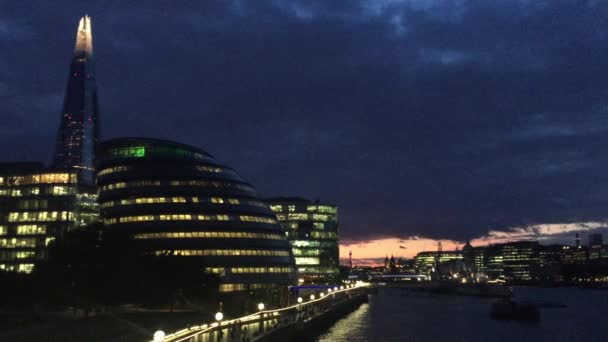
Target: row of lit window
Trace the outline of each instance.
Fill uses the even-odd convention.
[[[293,272],[293,267],[233,267],[228,269],[229,272],[237,274],[250,273],[289,273]],[[206,268],[206,272],[217,274],[221,274],[225,273],[226,269],[222,267],[216,267],[212,268]]]
[[[299,266],[300,265],[319,265],[320,263],[320,259],[317,257],[295,257],[295,264]]]
[[[35,196],[40,195],[40,187],[22,187],[24,188],[10,189],[0,189],[0,197],[6,196],[9,197],[18,197]],[[70,186],[54,186],[45,188],[44,194],[49,195],[55,196],[66,195],[74,193],[74,188]]]
[[[120,172],[124,172],[129,170],[130,168],[127,166],[114,166],[116,167],[112,167],[101,170],[97,173],[97,176],[101,176],[113,173]]]
[[[242,215],[238,216],[234,216],[222,214],[214,215],[177,214],[163,214],[161,215],[144,215],[105,219],[103,223],[108,224],[125,223],[134,222],[161,221],[239,221],[248,222],[267,223],[269,224],[276,223],[275,219],[265,217]],[[33,222],[37,220],[29,220]]]
[[[224,284],[220,284],[219,287],[219,292],[234,292],[239,291],[252,290],[264,288],[270,286],[272,286],[272,284],[252,284],[230,283],[226,283]]]
[[[3,251],[1,252],[0,253],[0,260],[5,261],[11,261],[21,259],[25,259],[34,258],[36,254],[36,252],[32,251]]]
[[[34,268],[34,264],[0,264],[0,271],[15,272],[26,273],[30,273],[32,272]]]
[[[319,256],[320,254],[320,250],[318,249],[308,249],[292,248],[292,249],[294,256]]]
[[[204,187],[227,188],[234,188],[245,191],[255,191],[250,186],[234,183],[215,181],[193,180],[183,181],[176,180],[174,181],[169,181],[167,185],[174,186],[200,186]],[[101,191],[120,189],[130,187],[161,186],[161,181],[147,180],[149,181],[141,181],[121,182],[105,185],[101,187]]]
[[[276,216],[281,221],[322,221],[324,222],[332,220],[336,220],[335,216],[331,216],[326,214],[321,214],[295,213],[291,213],[287,214],[277,213]]]
[[[38,174],[19,176],[0,177],[0,185],[6,185],[13,186],[33,184],[41,184],[64,183],[76,183],[77,178],[75,173],[51,173],[49,174]]]
[[[317,212],[331,214],[337,214],[337,208],[335,207],[323,205],[309,205],[311,206],[307,206],[307,211],[310,212]],[[282,212],[284,209],[284,205],[275,204],[274,205],[270,205],[272,211],[277,212]],[[291,204],[293,205],[286,205],[288,212],[292,213],[296,212],[296,205]]]
[[[310,234],[312,238],[321,239],[335,239],[337,238],[337,234],[336,232],[316,231],[312,231]]]
[[[102,203],[102,208],[108,208],[120,205],[151,204],[174,203],[205,203],[240,205],[241,201],[235,198],[206,197],[150,197],[146,198],[124,199],[119,201],[110,201]],[[264,203],[257,201],[249,200],[246,203],[253,206],[265,207]]]
[[[6,239],[0,239],[0,248],[32,248],[36,247],[36,240],[38,239],[32,238],[10,238]]]
[[[234,267],[230,269],[232,273],[290,273],[294,270],[290,267]]]
[[[196,166],[197,170],[205,172],[214,173],[222,173],[223,171],[223,169],[218,167],[202,166]]]
[[[246,249],[203,249],[201,250],[163,250],[155,251],[155,255],[164,255],[187,256],[289,256],[289,252],[282,250],[268,250]]]
[[[323,205],[314,205],[312,206],[308,206],[306,211],[313,212],[317,211],[316,212],[332,214],[337,214],[337,208],[335,207]]]
[[[264,233],[242,232],[160,232],[158,233],[142,233],[133,235],[135,239],[171,239],[178,238],[176,239],[191,238],[236,238],[259,239],[264,239],[279,240],[284,239],[284,236],[277,234]]]
[[[335,274],[339,273],[339,269],[336,267],[313,266],[312,266],[307,266],[303,267],[298,267],[298,273],[301,274],[317,274],[321,273],[326,274]]]
[[[16,230],[16,234],[19,235],[42,235],[46,234],[46,226],[42,225],[18,225]],[[8,230],[6,226],[0,226],[0,235],[6,235],[8,234]]]
[[[63,211],[48,211],[43,212],[13,212],[9,213],[8,222],[25,222],[48,221],[64,221],[73,220],[74,216],[73,212]]]
[[[321,241],[299,240],[293,240],[291,241],[290,242],[293,248],[294,247],[307,247],[322,248],[326,248],[337,247],[337,242],[331,241],[330,242],[326,241]]]

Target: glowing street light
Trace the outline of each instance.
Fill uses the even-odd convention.
[[[215,315],[215,317],[216,321],[221,322],[224,316],[222,312],[217,312]]]
[[[331,293],[332,291],[331,287],[329,290],[328,288],[328,293]]]
[[[265,306],[263,303],[259,303],[258,306],[257,305],[259,311],[260,311],[264,310]]]
[[[314,300],[315,299],[315,295],[310,295],[310,300]]]
[[[153,341],[156,342],[162,342],[164,340],[165,336],[165,335],[164,331],[160,330],[159,330],[155,332],[153,336]]]
[[[338,287],[334,287],[333,290],[336,291],[338,290]]]
[[[303,301],[302,297],[298,297],[297,300],[298,303],[302,303]]]
[[[320,294],[320,298],[323,298],[325,295],[322,291]]]

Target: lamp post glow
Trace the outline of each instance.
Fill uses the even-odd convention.
[[[222,312],[217,312],[215,315],[215,317],[216,321],[221,322],[223,318],[224,317]]]
[[[310,295],[310,300],[314,300],[315,299],[315,295]]]
[[[329,290],[328,288],[328,293],[331,293],[332,291],[331,287]]]
[[[333,290],[336,291],[338,290],[338,287],[334,287]]]
[[[298,303],[302,303],[303,301],[302,297],[298,297],[297,300]]]
[[[164,331],[160,330],[159,330],[155,332],[153,336],[153,341],[156,342],[162,342],[164,340],[165,336],[165,335]]]
[[[257,305],[259,311],[260,311],[264,310],[265,306],[263,303],[259,303],[258,306]]]
[[[325,295],[322,291],[320,294],[320,298],[323,298]]]

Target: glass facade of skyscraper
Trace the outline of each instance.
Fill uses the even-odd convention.
[[[94,168],[95,150],[99,136],[97,91],[93,63],[93,54],[91,24],[91,18],[85,15],[80,21],[77,32],[75,48],[71,63],[60,122],[57,134],[53,167],[69,170],[73,170],[77,172],[80,183],[94,185]]]
[[[0,270],[23,272],[28,273],[32,271],[37,261],[44,259],[47,254],[47,245],[65,231],[78,227],[82,227],[96,220],[98,216],[95,188],[82,188],[77,183],[77,176],[75,171],[46,170],[40,163],[8,163],[0,165]]]
[[[291,244],[297,268],[300,283],[331,283],[336,281],[339,273],[338,215],[336,206],[315,202],[301,198],[275,198],[266,200],[280,223]]]

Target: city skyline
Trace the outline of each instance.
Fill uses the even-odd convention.
[[[75,19],[88,11],[95,21],[101,64],[97,65],[106,138],[131,134],[134,125],[145,135],[176,140],[213,151],[220,160],[234,166],[266,196],[299,195],[339,204],[341,217],[342,255],[359,242],[365,251],[396,250],[433,249],[437,239],[462,243],[467,239],[488,243],[502,239],[572,239],[574,230],[590,231],[603,228],[607,200],[602,193],[607,184],[600,171],[607,162],[601,152],[608,142],[604,94],[608,86],[599,73],[604,69],[606,35],[597,29],[603,21],[591,13],[607,10],[602,4],[580,10],[571,28],[563,28],[560,41],[542,42],[555,28],[546,13],[568,16],[568,3],[557,1],[540,8],[530,4],[476,6],[459,4],[456,19],[446,15],[454,8],[430,1],[428,7],[398,1],[374,6],[332,8],[287,1],[284,9],[263,2],[255,7],[217,4],[208,8],[145,8],[142,14],[134,15],[130,6],[84,9],[75,6],[64,13],[52,12],[52,8],[28,9],[30,21],[0,16],[0,43],[10,53],[3,58],[2,96],[9,99],[0,108],[8,120],[0,126],[4,160],[48,160],[65,81],[65,48]],[[521,47],[494,45],[509,35],[524,38],[509,15],[524,12],[532,18],[520,24],[535,28]],[[505,27],[481,34],[479,28],[494,26],[474,20],[480,13],[493,14]],[[480,34],[486,56],[461,38],[473,34]],[[27,58],[38,51],[48,52],[46,62],[36,66]],[[270,10],[277,15],[267,23],[259,13]],[[422,33],[426,27],[437,31],[436,40]],[[259,51],[258,44],[271,44],[269,51]],[[559,57],[547,55],[555,49],[563,49]],[[21,67],[31,83],[22,82]],[[376,42],[367,30],[381,37]],[[578,53],[567,53],[574,44]],[[20,13],[21,7],[5,13]],[[187,53],[171,51],[178,47]]]

